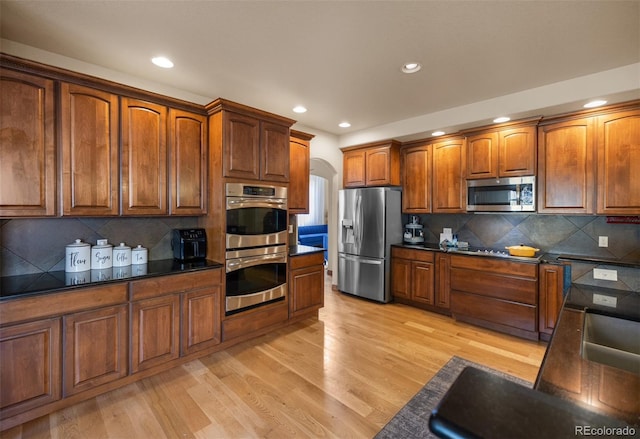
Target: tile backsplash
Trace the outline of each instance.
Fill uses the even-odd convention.
[[[467,241],[470,246],[497,249],[502,249],[506,246],[523,244],[539,248],[542,253],[567,254],[619,261],[634,261],[640,264],[640,226],[636,224],[615,224],[607,223],[607,216],[575,216],[524,214],[440,214],[418,215],[424,227],[425,242],[437,244],[443,228],[452,228],[453,233],[458,235],[459,241]],[[572,262],[572,282],[577,283],[633,291],[640,291],[640,269],[591,263]],[[593,268],[615,268],[618,272],[618,282],[613,282],[593,279]],[[598,236],[608,236],[608,247],[598,247]],[[404,224],[408,222],[409,215],[403,215]]]
[[[95,246],[97,239],[107,239],[112,246],[123,242],[132,248],[140,244],[149,250],[149,260],[172,259],[171,232],[173,228],[193,228],[198,226],[198,217],[164,217],[162,218],[60,218],[17,219],[0,221],[0,276],[10,276],[51,271],[63,271],[65,267],[65,246],[79,238]]]

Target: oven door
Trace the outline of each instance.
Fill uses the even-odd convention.
[[[287,273],[287,254],[285,246],[276,246],[255,249],[241,250],[227,253],[226,270],[226,305],[225,310],[227,315],[285,298],[287,287],[286,279]]]
[[[287,200],[280,198],[263,198],[227,197],[226,206],[226,249],[253,247],[280,244],[287,244]]]

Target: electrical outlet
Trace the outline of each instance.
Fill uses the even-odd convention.
[[[610,296],[594,293],[593,296],[593,303],[597,305],[612,307],[616,308],[617,304],[617,298],[612,296]]]
[[[601,269],[594,268],[593,271],[593,275],[594,279],[598,279],[612,281],[617,281],[617,270]]]
[[[608,236],[599,236],[599,241],[598,239],[599,247],[608,247]]]

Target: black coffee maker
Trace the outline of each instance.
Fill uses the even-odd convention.
[[[206,258],[207,244],[206,233],[204,229],[173,229],[171,246],[172,247],[174,259],[184,262],[202,261]]]

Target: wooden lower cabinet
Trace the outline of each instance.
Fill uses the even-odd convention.
[[[221,340],[221,319],[220,312],[221,290],[219,284],[194,291],[183,293],[181,298],[182,302],[182,329],[181,352],[182,355],[190,354],[219,344]]]
[[[128,305],[122,305],[68,315],[63,317],[64,362],[63,366],[64,382],[64,395],[68,396],[94,387],[114,381],[128,374]]]
[[[424,304],[434,310],[439,306],[436,300],[436,269],[434,252],[422,250],[415,250],[395,247],[392,248],[391,271],[391,286],[393,297],[396,302],[419,306]]]
[[[4,419],[61,399],[61,355],[60,318],[42,320],[0,328],[0,419]]]
[[[456,319],[525,338],[538,340],[538,317],[537,313],[538,297],[538,265],[533,263],[510,261],[493,258],[473,256],[451,255],[451,313]]]
[[[306,255],[294,256],[290,258],[289,287],[289,314],[290,318],[305,315],[315,312],[320,308],[324,306],[324,256],[323,252],[319,252]]]
[[[541,339],[549,340],[557,322],[562,305],[563,299],[564,273],[564,265],[541,264],[539,267],[539,330]]]

